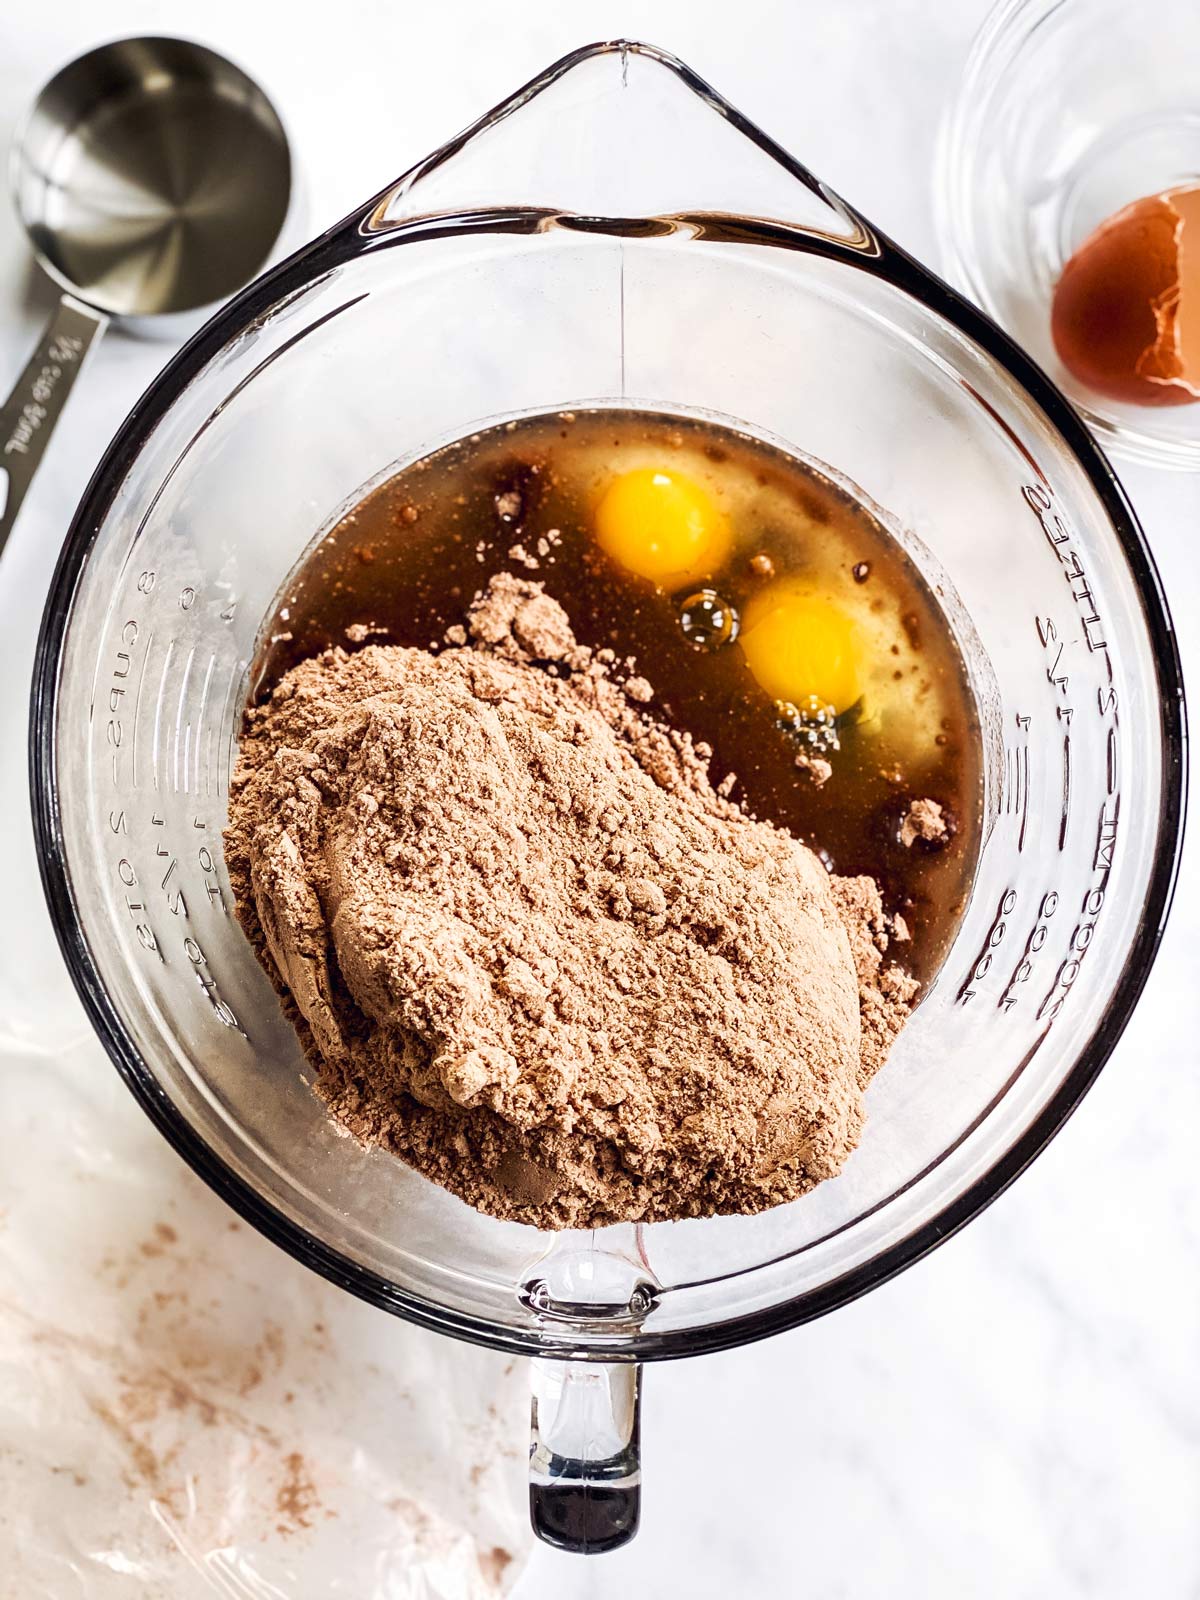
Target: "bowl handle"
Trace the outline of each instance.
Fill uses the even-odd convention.
[[[617,1549],[634,1538],[640,1522],[640,1410],[641,1366],[636,1364],[533,1359],[531,1378],[530,1512],[534,1533],[547,1544],[575,1553],[592,1554]]]

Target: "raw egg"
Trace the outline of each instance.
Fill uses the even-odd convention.
[[[695,480],[678,471],[655,468],[639,468],[621,474],[610,483],[596,506],[595,533],[599,546],[626,570],[671,590],[714,574],[726,561],[732,543],[728,522],[712,498]]]
[[[1081,383],[1112,399],[1146,405],[1178,405],[1200,400],[1200,186],[1175,189],[1137,201],[1115,214],[1088,237],[1067,263],[1054,293],[1051,322],[1054,344],[1063,363]]]
[[[814,700],[842,714],[860,698],[861,647],[853,619],[801,579],[784,579],[756,593],[743,612],[740,640],[748,667],[762,689],[775,700],[800,705]]]

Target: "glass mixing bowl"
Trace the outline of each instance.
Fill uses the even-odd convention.
[[[1130,459],[1179,469],[1200,469],[1200,406],[1148,407],[1108,400],[1078,382],[1059,360],[1050,335],[1051,295],[1066,262],[1097,226],[1132,201],[1200,179],[1200,7],[1192,0],[1155,0],[1152,7],[1121,0],[999,0],[972,45],[958,94],[941,127],[935,196],[941,257],[949,276],[1022,343],[1075,401],[1105,446]]]
[[[227,306],[168,366],[120,429],[80,505],[48,600],[33,689],[32,760],[36,825],[46,891],[68,965],[98,1031],[133,1092],[174,1147],[249,1221],[311,1267],[377,1305],[435,1330],[535,1357],[532,1510],[541,1535],[576,1549],[615,1545],[637,1526],[637,1363],[733,1346],[830,1311],[894,1274],[960,1227],[1011,1181],[1063,1123],[1113,1048],[1146,979],[1171,894],[1180,836],[1184,744],[1182,690],[1173,634],[1149,554],[1117,480],[1073,409],[1002,331],[931,276],[670,56],[641,45],[604,44],[571,55]],[[943,968],[869,1091],[866,1136],[842,1175],[796,1203],[760,1215],[551,1235],[477,1214],[382,1151],[363,1149],[330,1123],[292,1030],[234,919],[221,848],[227,788],[256,636],[283,580],[313,538],[395,465],[493,421],[533,411],[620,403],[722,417],[828,464],[874,500],[943,598],[980,698],[986,749],[986,830],[972,895]]]

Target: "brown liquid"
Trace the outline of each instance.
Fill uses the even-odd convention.
[[[868,511],[817,471],[778,449],[712,423],[635,411],[607,410],[534,417],[473,434],[401,470],[370,493],[309,551],[290,578],[263,635],[258,682],[263,693],[295,663],[332,645],[378,642],[437,649],[491,574],[505,570],[537,580],[564,605],[580,642],[631,659],[656,690],[650,713],[711,745],[713,782],[737,775],[733,794],[746,809],[818,849],[833,871],[875,877],[889,912],[902,914],[913,938],[895,954],[923,982],[937,970],[964,904],[978,852],[981,817],[981,746],[975,704],[951,629],[933,593],[903,550]],[[862,701],[838,720],[839,749],[827,753],[834,774],[821,788],[796,764],[797,734],[780,727],[780,710],[751,674],[737,641],[698,650],[681,627],[682,600],[701,586],[715,589],[738,615],[762,587],[793,576],[857,620],[864,647]],[[718,571],[671,594],[624,570],[596,546],[591,525],[597,497],[618,472],[658,464],[699,484],[729,519],[733,546]],[[937,799],[955,830],[944,845],[900,844],[898,827],[910,800]]]

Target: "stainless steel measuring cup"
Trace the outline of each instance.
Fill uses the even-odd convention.
[[[283,230],[293,190],[289,145],[282,123],[266,95],[244,72],[211,49],[177,38],[150,37],[120,40],[97,48],[68,64],[40,91],[13,146],[11,181],[17,211],[42,269],[65,290],[59,305],[7,401],[0,408],[0,553],[85,358],[112,316],[171,332],[170,320],[217,303],[247,282],[267,261]]]

